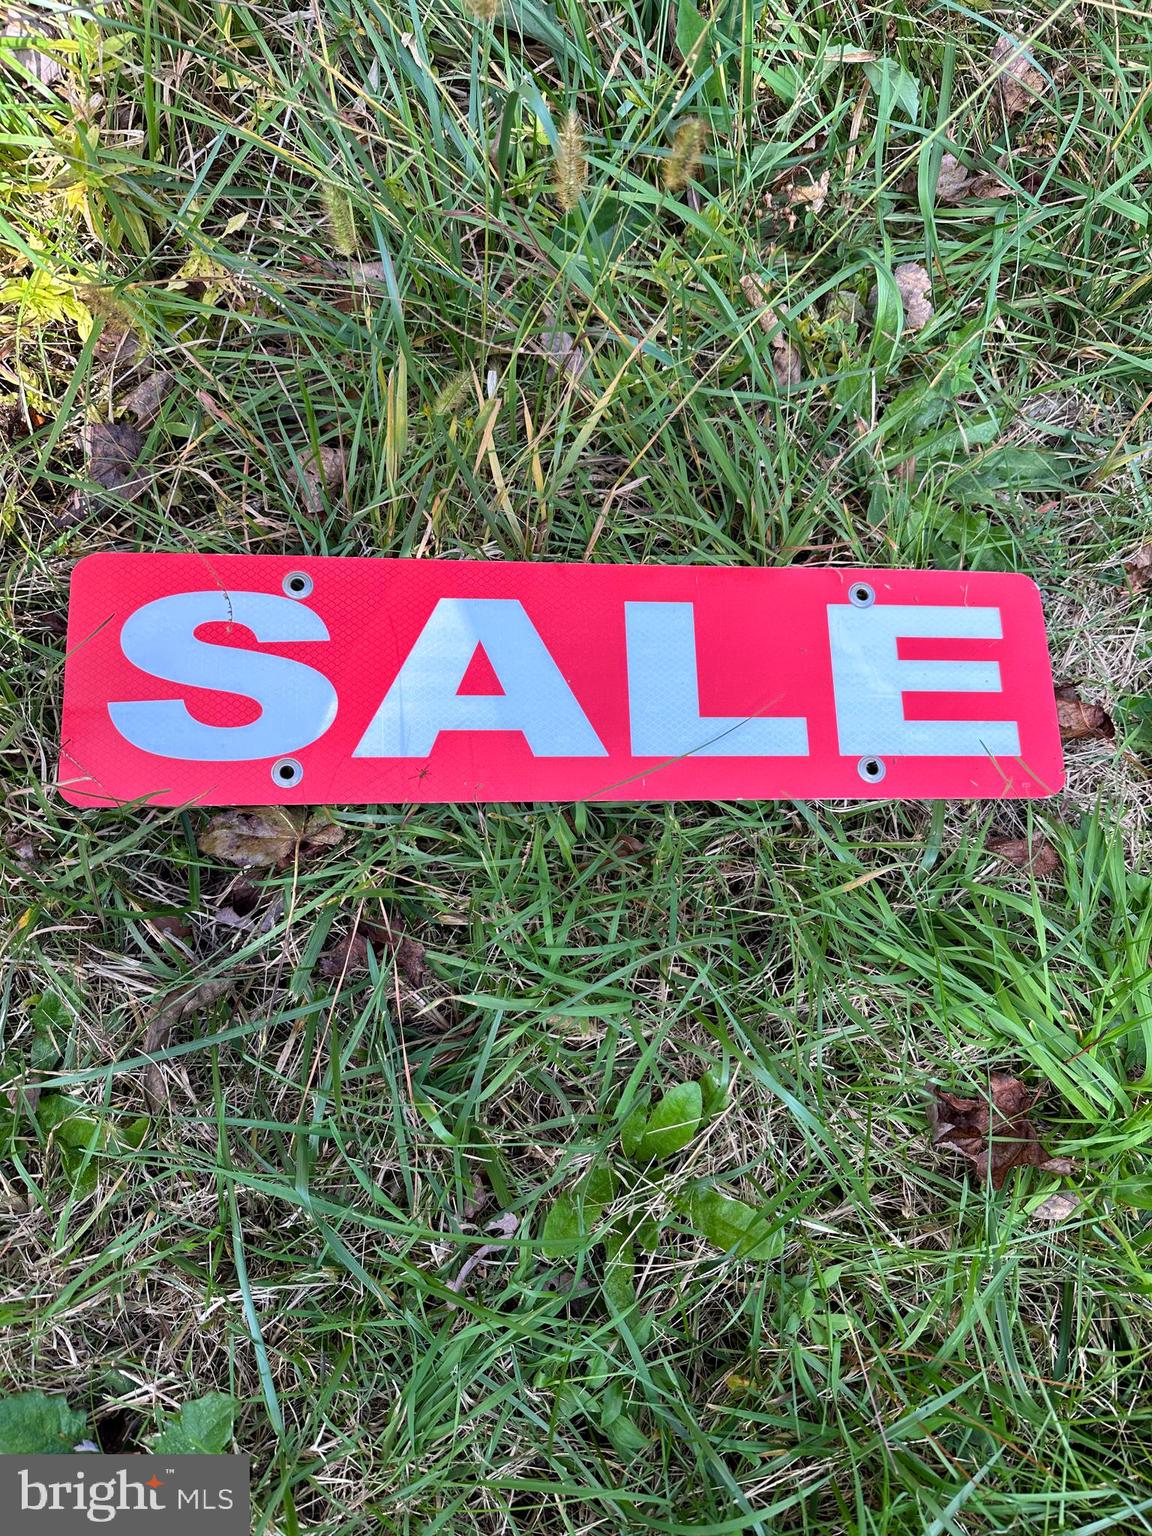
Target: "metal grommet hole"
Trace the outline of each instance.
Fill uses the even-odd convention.
[[[283,590],[287,596],[297,599],[304,599],[311,595],[314,585],[312,578],[304,571],[291,571],[286,575],[282,584]]]
[[[849,599],[852,605],[861,608],[871,607],[874,603],[876,598],[874,589],[865,582],[854,582],[850,588],[849,593]]]
[[[282,758],[273,765],[271,772],[275,784],[281,788],[289,788],[294,787],[300,783],[303,777],[303,768],[299,761],[293,758]]]
[[[886,765],[882,759],[877,757],[864,757],[858,761],[858,772],[861,778],[870,783],[879,783],[886,775]]]

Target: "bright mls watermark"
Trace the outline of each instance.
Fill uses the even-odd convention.
[[[9,1536],[75,1536],[96,1526],[144,1536],[172,1532],[177,1536],[250,1536],[249,1457],[241,1455],[134,1456],[60,1455],[30,1456],[0,1455],[0,1528]]]

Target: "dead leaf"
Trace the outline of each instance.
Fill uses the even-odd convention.
[[[158,414],[165,399],[175,385],[175,377],[165,369],[147,373],[124,397],[119,404],[119,409],[135,417],[137,424],[142,427],[149,425]]]
[[[931,284],[928,272],[922,265],[915,263],[904,263],[895,269],[894,276],[903,304],[905,320],[905,330],[911,332],[918,331],[931,319],[934,312],[930,297]]]
[[[627,858],[642,854],[646,848],[643,840],[633,834],[621,834],[614,843],[614,850],[620,858]]]
[[[328,504],[338,499],[343,492],[346,480],[346,454],[342,445],[325,445],[320,447],[318,454],[310,452],[302,461],[298,477],[302,499],[307,510],[314,515],[320,515]]]
[[[1147,544],[1138,549],[1123,564],[1131,589],[1135,593],[1142,592],[1152,584],[1152,544]]]
[[[740,277],[740,285],[748,304],[757,309],[757,320],[761,328],[772,337],[774,346],[785,346],[786,340],[779,317],[767,300],[767,289],[763,280],[756,275],[748,273]]]
[[[399,972],[413,989],[425,986],[432,975],[426,963],[424,946],[404,934],[397,932],[386,919],[383,923],[363,921],[347,936],[337,941],[320,956],[319,969],[326,978],[335,979],[355,971],[367,969],[369,943],[381,954],[390,954]]]
[[[19,6],[9,7],[0,35],[4,38],[21,41],[52,40],[55,33],[46,24],[43,16]],[[35,47],[0,51],[0,61],[8,57],[27,70],[44,85],[53,85],[65,76],[65,68],[56,58]]]
[[[276,865],[286,860],[297,846],[300,829],[299,813],[276,807],[269,807],[251,811],[229,810],[213,817],[207,829],[199,837],[199,847],[204,854],[246,867],[261,865]]]
[[[339,939],[319,955],[318,968],[321,974],[328,979],[339,979],[349,974],[367,969],[368,957],[368,941],[362,930],[358,929],[352,933]]]
[[[41,1085],[34,1076],[30,1075],[18,1080],[10,1081],[4,1089],[2,1098],[9,1108],[19,1114],[29,1116],[34,1116],[42,1091]]]
[[[101,364],[126,372],[133,368],[145,355],[146,343],[136,331],[119,327],[114,324],[106,322],[101,330],[94,347],[94,356]]]
[[[781,389],[786,390],[799,383],[802,377],[802,364],[800,352],[791,342],[785,342],[783,346],[775,347],[773,351],[773,366],[778,385]]]
[[[343,838],[342,829],[319,814],[308,816],[306,811],[277,807],[263,807],[250,810],[231,809],[214,816],[199,838],[199,847],[206,855],[247,868],[257,866],[274,866],[284,863],[299,849],[304,856],[323,848],[336,846]]]
[[[186,947],[193,936],[193,929],[181,914],[171,914],[159,913],[147,919],[149,926],[163,937]]]
[[[973,201],[1005,197],[1014,195],[1014,189],[1003,181],[997,172],[985,172],[976,173],[970,180],[966,188],[966,199]],[[1007,157],[1001,157],[1000,164],[1004,164]]]
[[[772,361],[775,377],[780,388],[786,390],[799,383],[803,375],[802,358],[799,350],[789,339],[775,310],[767,301],[767,289],[763,280],[754,274],[744,274],[740,280],[741,288],[749,304],[757,308],[757,320],[763,330],[770,336],[773,353]]]
[[[942,157],[935,188],[935,200],[939,203],[957,205],[970,200],[981,200],[1011,195],[1011,190],[995,172],[971,172],[953,154],[945,153]],[[915,190],[915,173],[909,178],[910,190]]]
[[[820,212],[825,204],[829,185],[830,173],[825,171],[817,178],[805,172],[801,172],[787,184],[785,193],[791,206],[807,206],[814,212]]]
[[[1007,1074],[992,1073],[989,1079],[987,1098],[967,1098],[936,1087],[929,1111],[934,1146],[947,1146],[972,1163],[979,1178],[1000,1189],[1013,1168],[1031,1166],[1054,1172],[1070,1172],[1074,1166],[1070,1160],[1050,1157],[1029,1117],[1043,1090],[1032,1090],[1020,1080]]]
[[[1047,89],[1047,79],[1037,66],[1035,59],[1018,38],[1006,33],[999,37],[993,51],[992,62],[997,69],[1004,68],[997,78],[997,85],[1005,112],[1010,116],[1024,111]]]
[[[1050,1196],[1031,1213],[1034,1220],[1057,1222],[1063,1222],[1075,1215],[1082,1203],[1082,1197],[1076,1193],[1061,1191]]]
[[[556,370],[564,373],[575,382],[579,381],[587,362],[584,352],[569,332],[556,330],[545,330],[540,333],[540,341],[549,364]]]
[[[470,1193],[463,1203],[462,1212],[463,1220],[471,1224],[491,1200],[492,1196],[484,1181],[477,1172],[473,1171],[471,1175]]]
[[[782,216],[789,230],[795,229],[801,211],[807,207],[817,214],[825,207],[830,179],[829,171],[825,171],[816,177],[808,167],[797,166],[786,169],[777,176],[768,199],[768,209]],[[808,153],[817,148],[817,140],[808,140],[804,148]]]
[[[317,813],[310,816],[305,823],[301,837],[301,850],[304,855],[310,856],[322,850],[337,847],[344,841],[344,831],[339,825],[321,814]]]
[[[353,281],[368,285],[375,283],[383,283],[387,281],[387,270],[382,262],[378,260],[369,261],[349,260],[346,264],[347,270]]]
[[[397,967],[412,987],[425,986],[430,979],[431,973],[426,963],[424,946],[404,934],[394,941],[393,951]]]
[[[1099,704],[1083,702],[1074,686],[1063,686],[1056,689],[1057,714],[1061,738],[1065,742],[1111,739],[1115,736],[1115,726],[1108,714]]]
[[[138,471],[138,463],[146,439],[136,427],[124,423],[92,422],[85,427],[85,443],[89,478],[101,487],[129,501],[135,501],[147,487],[148,479]]]
[[[970,172],[956,157],[949,153],[942,155],[935,188],[935,197],[938,202],[957,203],[963,199],[965,190],[972,178]]]
[[[1061,867],[1061,860],[1055,848],[1042,837],[1031,843],[1026,839],[998,836],[987,839],[987,849],[1018,869],[1029,869],[1038,878],[1046,878],[1058,872]]]
[[[449,1290],[458,1293],[462,1290],[469,1276],[483,1261],[494,1253],[506,1251],[500,1243],[481,1245],[468,1257],[455,1277],[447,1281],[446,1285]],[[519,1219],[514,1213],[506,1212],[488,1224],[487,1230],[507,1239],[514,1234],[519,1224]],[[448,1303],[450,1310],[456,1310],[455,1303]]]
[[[231,989],[233,982],[217,980],[182,986],[169,993],[147,1027],[142,1047],[142,1055],[154,1055],[166,1046],[174,1026],[193,1014],[206,1012]],[[151,1061],[144,1069],[142,1085],[145,1096],[153,1112],[167,1102],[168,1097],[164,1064]]]
[[[37,863],[39,832],[14,820],[3,832],[3,845],[16,863],[28,869],[33,868]]]

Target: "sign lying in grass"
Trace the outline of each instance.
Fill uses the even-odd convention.
[[[1025,576],[985,573],[577,565],[409,560],[108,553],[87,557],[75,569],[71,598],[59,787],[75,804],[284,804],[851,797],[1035,797],[1058,791],[1064,776],[1039,594]]]

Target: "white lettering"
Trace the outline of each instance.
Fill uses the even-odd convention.
[[[724,717],[700,715],[693,604],[677,602],[627,602],[625,607],[631,746],[632,756],[656,757],[803,756],[808,753],[807,723],[805,717]],[[770,669],[765,665],[764,676],[770,677]]]
[[[520,731],[536,757],[603,756],[607,753],[519,600],[446,598],[440,600],[408,655],[356,749],[354,757],[414,758],[429,755],[440,731]],[[482,646],[504,693],[460,696],[458,690],[478,648]]]
[[[1002,689],[998,663],[972,660],[901,660],[897,651],[897,638],[966,639],[1001,639],[1000,609],[989,607],[888,605],[877,603],[872,606],[829,605],[828,618],[839,747],[842,755],[884,754],[918,756],[1016,756],[1020,750],[1018,725],[1011,721],[907,721],[901,696],[906,692],[954,692],[999,693]]]
[[[42,1482],[30,1480],[27,1469],[21,1469],[19,1473],[21,1496],[21,1509],[27,1511],[44,1509],[48,1502],[48,1487]],[[31,1502],[33,1492],[36,1496],[36,1503]]]
[[[279,756],[311,744],[328,729],[337,711],[337,692],[324,674],[297,660],[201,641],[194,630],[212,621],[248,627],[260,642],[328,640],[328,632],[321,618],[304,604],[280,595],[257,592],[200,591],[175,594],[143,605],[126,620],[121,633],[121,646],[127,659],[144,672],[172,683],[243,695],[260,704],[260,718],[241,726],[212,726],[195,719],[183,702],[174,700],[116,701],[107,705],[115,727],[132,745],[156,755],[189,761],[239,761]]]

